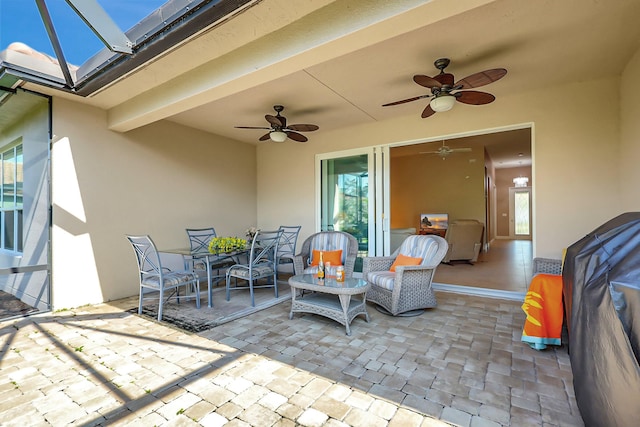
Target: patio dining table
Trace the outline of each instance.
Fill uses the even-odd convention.
[[[159,252],[182,255],[183,257],[185,268],[187,270],[192,269],[188,266],[195,260],[204,260],[206,268],[208,289],[207,291],[208,303],[209,308],[213,308],[212,291],[212,287],[214,279],[218,282],[226,277],[223,275],[217,275],[214,277],[211,266],[217,261],[223,262],[226,259],[231,259],[235,263],[239,263],[239,258],[249,253],[249,249],[248,249],[226,253],[215,254],[207,251],[193,251],[189,248],[178,248],[174,249],[165,249],[159,250]]]

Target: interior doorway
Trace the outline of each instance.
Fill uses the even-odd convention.
[[[524,242],[511,244],[509,228],[510,210],[509,196],[514,177],[527,176],[532,184],[531,127],[523,127],[487,134],[446,138],[442,140],[390,147],[390,229],[418,227],[420,213],[437,212],[447,212],[450,220],[461,219],[477,219],[485,224],[484,249],[475,265],[463,264],[449,266],[444,264],[436,271],[435,282],[461,286],[483,288],[511,292],[526,292],[531,264],[534,230],[531,213],[533,202],[529,186],[527,234],[518,236]],[[454,151],[446,156],[432,154],[434,145],[450,147]],[[508,277],[507,281],[495,280],[491,283],[492,277]]]

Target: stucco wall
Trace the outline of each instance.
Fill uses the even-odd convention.
[[[620,171],[621,189],[623,204],[622,211],[640,211],[640,168],[638,164],[640,160],[640,83],[638,77],[640,73],[640,48],[628,63],[622,75],[620,88],[621,98],[621,135],[620,158]]]
[[[357,147],[367,147],[529,123],[533,123],[533,139],[534,256],[560,258],[562,249],[582,237],[596,226],[621,212],[618,172],[619,124],[619,100],[614,90],[594,101],[593,94],[601,92],[603,87],[617,87],[619,82],[607,79],[585,82],[539,91],[499,97],[494,103],[486,106],[455,105],[454,110],[425,119],[420,119],[420,106],[416,106],[416,115],[385,121],[373,121],[369,124],[313,134],[307,144],[265,144],[258,147],[258,173],[266,172],[258,183],[258,218],[260,224],[273,225],[283,223],[303,225],[300,238],[304,238],[315,231],[314,155]],[[274,168],[283,159],[288,159],[285,167]]]
[[[188,246],[185,228],[214,226],[219,235],[243,235],[246,228],[256,223],[256,169],[255,146],[234,141],[165,121],[122,134],[106,130],[106,111],[55,98],[53,104],[54,145],[52,150],[53,244],[53,307],[57,309],[122,298],[138,293],[137,268],[133,252],[125,238],[125,234],[149,234],[160,249]]]

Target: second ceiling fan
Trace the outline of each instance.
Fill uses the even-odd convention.
[[[419,152],[419,154],[435,154],[441,157],[443,160],[451,154],[458,152],[470,152],[473,150],[470,148],[452,148],[446,145],[445,144],[444,139],[442,142],[442,146],[436,150],[423,152]]]
[[[308,132],[318,130],[319,126],[312,124],[297,124],[287,125],[287,121],[285,117],[279,114],[285,109],[282,105],[276,105],[273,107],[277,114],[275,116],[270,114],[265,115],[265,118],[272,127],[235,126],[236,128],[247,129],[260,129],[269,130],[269,132],[259,138],[259,141],[271,140],[275,142],[283,142],[288,138],[298,142],[307,142],[308,138],[300,133],[298,132]]]
[[[430,102],[423,110],[421,117],[426,118],[438,112],[448,111],[456,101],[472,105],[483,105],[495,101],[495,96],[490,93],[465,89],[477,88],[499,80],[506,75],[507,70],[503,68],[491,69],[472,74],[456,82],[452,73],[443,72],[450,62],[449,58],[441,58],[434,62],[435,67],[440,70],[439,74],[433,77],[422,75],[414,75],[413,79],[416,83],[431,90],[431,94],[422,95],[385,104],[383,106],[391,106],[427,98],[432,98]]]

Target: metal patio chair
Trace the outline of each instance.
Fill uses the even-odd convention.
[[[301,227],[302,226],[280,226],[279,228],[282,232],[281,238],[278,247],[277,262],[276,266],[279,270],[280,266],[290,264],[293,272],[293,266],[297,241]]]
[[[138,262],[140,291],[138,313],[142,315],[142,310],[145,293],[158,293],[158,312],[157,317],[158,321],[162,320],[164,302],[169,300],[174,294],[179,304],[180,300],[179,288],[183,286],[187,289],[190,287],[196,300],[196,305],[199,310],[200,306],[199,279],[195,272],[186,270],[171,270],[162,266],[161,259],[155,245],[150,236],[146,235],[139,236],[127,235],[126,237],[132,246]]]
[[[278,245],[281,238],[282,230],[268,231],[260,231],[259,229],[253,238],[249,255],[249,260],[248,264],[235,264],[228,268],[226,275],[226,300],[230,301],[230,294],[231,290],[245,289],[250,289],[251,303],[252,307],[255,307],[254,289],[258,288],[273,287],[276,299],[278,297],[277,278],[277,261]],[[240,286],[237,279],[233,288],[231,286],[231,278],[241,279],[247,282],[248,286]],[[261,279],[269,279],[266,284],[260,285],[254,284]]]

